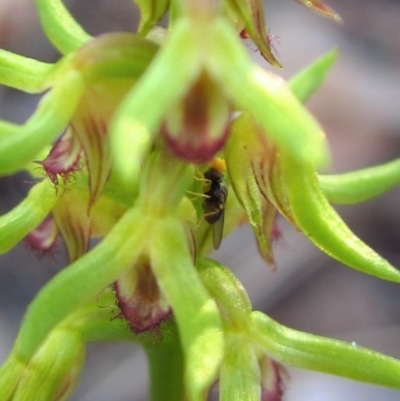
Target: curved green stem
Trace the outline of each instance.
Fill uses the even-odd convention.
[[[22,169],[28,163],[33,160],[43,148],[57,137],[67,125],[74,113],[77,105],[85,86],[83,79],[78,72],[71,70],[63,78],[40,102],[37,110],[29,120],[12,134],[6,135],[0,135],[2,142],[0,150],[0,174],[10,174]],[[5,127],[7,132],[11,132],[9,128]]]
[[[78,49],[92,38],[89,34],[84,31],[83,29],[71,15],[67,9],[63,4],[61,0],[36,0],[36,4],[41,22],[46,35],[50,41],[60,52],[65,54]]]
[[[0,217],[0,254],[8,251],[43,221],[57,200],[54,189],[47,180],[33,186],[28,195],[22,202],[9,212]]]
[[[381,165],[337,175],[319,175],[319,181],[321,188],[329,201],[338,204],[348,204],[359,203],[380,195],[400,184],[400,158]]]
[[[38,93],[46,89],[48,85],[45,78],[52,69],[54,65],[42,62],[15,54],[2,49],[0,49],[0,83],[4,85],[31,93]]]

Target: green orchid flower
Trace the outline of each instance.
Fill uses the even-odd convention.
[[[245,51],[242,39],[251,38],[267,61],[278,67],[264,21],[263,3],[257,0],[191,1],[136,1],[142,16],[137,33],[111,33],[92,38],[78,24],[59,0],[36,0],[44,32],[63,56],[55,65],[0,51],[0,83],[31,93],[46,92],[32,116],[23,126],[0,121],[0,174],[5,175],[25,170],[38,180],[21,203],[0,218],[0,252],[6,252],[25,237],[30,246],[48,253],[59,236],[65,241],[70,264],[49,281],[30,304],[14,346],[0,373],[0,398],[6,400],[66,400],[77,383],[84,360],[86,341],[129,341],[143,347],[149,360],[151,400],[205,400],[212,385],[219,379],[220,399],[278,400],[283,397],[285,365],[317,370],[399,389],[400,361],[362,348],[292,330],[255,311],[241,285],[228,269],[206,257],[212,248],[218,248],[224,237],[248,220],[254,231],[260,251],[267,262],[274,263],[271,245],[275,234],[275,217],[278,212],[330,256],[351,267],[383,279],[400,282],[400,273],[350,231],[329,203],[358,203],[382,193],[399,184],[398,161],[334,177],[317,174],[330,158],[322,129],[302,104],[322,82],[337,55],[332,51],[287,82],[255,65]],[[338,22],[341,17],[318,0],[299,2]],[[154,26],[169,10],[170,30]]]

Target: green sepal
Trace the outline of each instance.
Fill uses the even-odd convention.
[[[154,57],[158,49],[158,45],[151,41],[134,34],[128,33],[108,33],[95,38],[77,51],[70,59],[70,65],[81,72],[87,82],[94,83],[104,83],[105,80],[114,79],[123,81],[124,79],[131,80],[131,87],[135,82],[146,69]]]
[[[253,312],[252,316],[253,324],[252,338],[270,357],[284,364],[294,367],[307,369],[331,374],[355,380],[400,389],[400,361],[377,352],[361,347],[354,343],[350,344],[345,342],[309,334],[294,330],[281,325],[260,312]]]
[[[149,221],[139,209],[131,209],[121,218],[107,237],[92,250],[55,276],[51,281],[44,286],[30,305],[24,318],[20,332],[17,338],[15,349],[20,358],[30,359],[41,342],[50,330],[70,313],[93,298],[103,289],[116,280],[121,273],[132,266],[140,255],[148,239]]]
[[[249,323],[252,307],[249,299],[242,285],[237,278],[233,275],[231,271],[216,261],[207,258],[203,258],[198,260],[196,264],[201,280],[209,292],[216,302],[220,310],[223,322],[234,327],[236,331],[246,330]]]
[[[289,87],[281,77],[266,71],[253,63],[241,45],[236,33],[227,21],[220,19],[214,22],[208,34],[213,36],[208,49],[207,70],[217,81],[223,83],[223,87],[237,108],[250,112],[258,124],[263,128],[269,139],[274,141],[280,149],[290,152],[291,156],[299,160],[312,164],[317,167],[325,165],[329,159],[328,149],[322,129],[295,97]]]
[[[259,0],[230,0],[228,3],[235,11],[244,24],[247,33],[251,38],[263,57],[272,65],[281,69],[282,66],[272,53],[271,46],[265,26],[265,13],[263,7],[263,2]]]
[[[92,38],[89,34],[84,31],[83,29],[71,15],[67,9],[63,4],[61,0],[36,0],[36,5],[41,23],[46,35],[50,41],[61,53],[66,54],[78,49]]]
[[[22,202],[9,212],[0,217],[0,254],[6,252],[16,245],[21,240],[31,231],[35,229],[45,218],[57,200],[54,189],[46,179],[45,181],[35,184],[29,192],[27,196]]]
[[[341,16],[335,11],[320,0],[295,0],[299,3],[302,4],[306,7],[317,13],[338,23],[342,23],[343,22]]]
[[[166,217],[155,224],[153,229],[150,255],[152,269],[157,278],[158,284],[171,306],[177,323],[185,359],[185,380],[188,396],[191,401],[200,401],[204,399],[209,388],[216,379],[223,354],[223,338],[221,321],[217,306],[202,284],[193,265],[192,258],[187,245],[187,239],[180,221],[171,217]]]
[[[65,328],[57,328],[49,334],[33,356],[27,363],[24,371],[20,378],[16,389],[12,396],[12,401],[23,401],[32,399],[33,394],[36,400],[44,401],[55,401],[53,400],[65,401],[73,390],[78,380],[83,364],[85,357],[85,347],[79,332]]]
[[[223,362],[221,369],[219,385],[220,401],[260,401],[260,384],[261,380],[258,362],[253,349],[253,345],[247,336],[242,335],[235,332],[227,331],[225,335],[225,352]]]
[[[138,7],[141,15],[139,24],[138,31],[141,35],[146,35],[149,31],[163,16],[166,12],[169,6],[170,0],[157,0],[153,1],[143,0],[134,0]]]
[[[350,204],[359,203],[371,199],[384,193],[400,184],[400,158],[392,161],[379,165],[363,169],[341,174],[331,175],[319,175],[318,179],[322,190],[329,201],[338,204]]]
[[[69,70],[51,91],[43,97],[39,104],[37,109],[30,119],[15,132],[9,135],[0,135],[2,142],[0,150],[0,175],[11,174],[23,169],[26,164],[33,160],[42,149],[57,137],[67,125],[74,113],[79,100],[85,87],[81,75],[73,70]]]
[[[272,229],[277,209],[290,221],[293,222],[285,196],[282,191],[280,168],[276,146],[265,138],[264,134],[258,127],[250,113],[244,112],[233,121],[229,138],[224,149],[224,154],[233,189],[245,211],[256,238],[260,253],[266,262],[273,265],[274,261],[272,253]]]
[[[30,93],[37,93],[46,89],[48,85],[46,78],[53,68],[52,64],[42,62],[15,54],[2,49],[0,49],[0,83],[4,85]]]
[[[114,168],[116,173],[120,178],[122,182],[129,186],[133,177],[139,176],[142,161],[149,152],[153,143],[154,137],[160,126],[164,114],[171,104],[176,103],[186,92],[198,74],[200,66],[199,61],[200,56],[195,45],[197,39],[193,33],[191,21],[184,19],[176,24],[168,39],[167,45],[161,49],[154,60],[138,82],[122,102],[112,119],[110,137],[113,154],[118,155],[114,160]]]
[[[328,202],[319,185],[318,177],[312,166],[301,163],[286,154],[281,154],[282,174],[293,217],[299,227],[309,238],[312,242],[329,255],[341,262],[360,271],[389,281],[400,282],[400,272],[358,238],[347,226]]]
[[[294,76],[288,82],[290,88],[297,99],[303,103],[318,89],[326,77],[326,76],[332,67],[337,58],[339,53],[337,49],[334,49],[316,60]]]
[[[25,361],[20,359],[15,353],[11,352],[7,359],[3,364],[0,369],[0,399],[2,400],[9,401],[13,400],[12,397],[23,373],[26,366]]]

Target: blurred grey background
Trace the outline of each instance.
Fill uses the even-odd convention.
[[[340,57],[322,88],[307,105],[325,129],[332,149],[332,163],[329,172],[342,172],[375,164],[400,156],[400,2],[393,0],[329,0],[328,4],[343,17],[344,26],[315,15],[292,0],[271,0],[266,2],[266,17],[270,33],[279,37],[274,43],[284,70],[276,72],[288,77],[333,47],[340,48]],[[251,296],[255,309],[262,310],[283,324],[300,330],[350,341],[400,358],[400,292],[398,286],[369,277],[347,268],[324,255],[282,220],[278,221],[284,237],[275,245],[277,268],[274,272],[259,258],[251,232],[246,226],[225,240],[220,250],[214,256],[234,270]],[[144,356],[140,350],[128,345],[93,344],[88,347],[87,364],[79,386],[71,401],[145,400],[147,375]],[[0,257],[0,361],[5,359],[11,347],[26,307],[40,287],[65,264],[65,254],[61,244],[55,259],[39,259],[21,243],[17,248]],[[395,189],[379,199],[354,206],[341,207],[337,210],[356,234],[396,266],[400,266],[400,189]],[[57,60],[59,55],[46,40],[41,30],[33,2],[29,0],[0,0],[0,47],[27,56],[50,62]],[[338,401],[349,399],[355,401],[400,400],[400,392],[300,370],[289,369],[291,378],[287,383],[286,401]],[[134,31],[137,24],[137,11],[130,0],[70,0],[65,2],[79,21],[94,35],[109,31]],[[23,123],[34,110],[38,97],[26,95],[0,86],[0,118]],[[0,178],[0,213],[5,213],[23,197],[29,186],[28,178],[22,175]],[[272,70],[261,58],[249,41],[247,45],[250,54],[265,68]]]

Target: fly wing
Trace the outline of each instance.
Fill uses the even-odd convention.
[[[222,212],[218,220],[212,225],[213,245],[214,249],[217,250],[220,246],[222,239],[223,235],[224,221],[224,210],[222,210]]]

